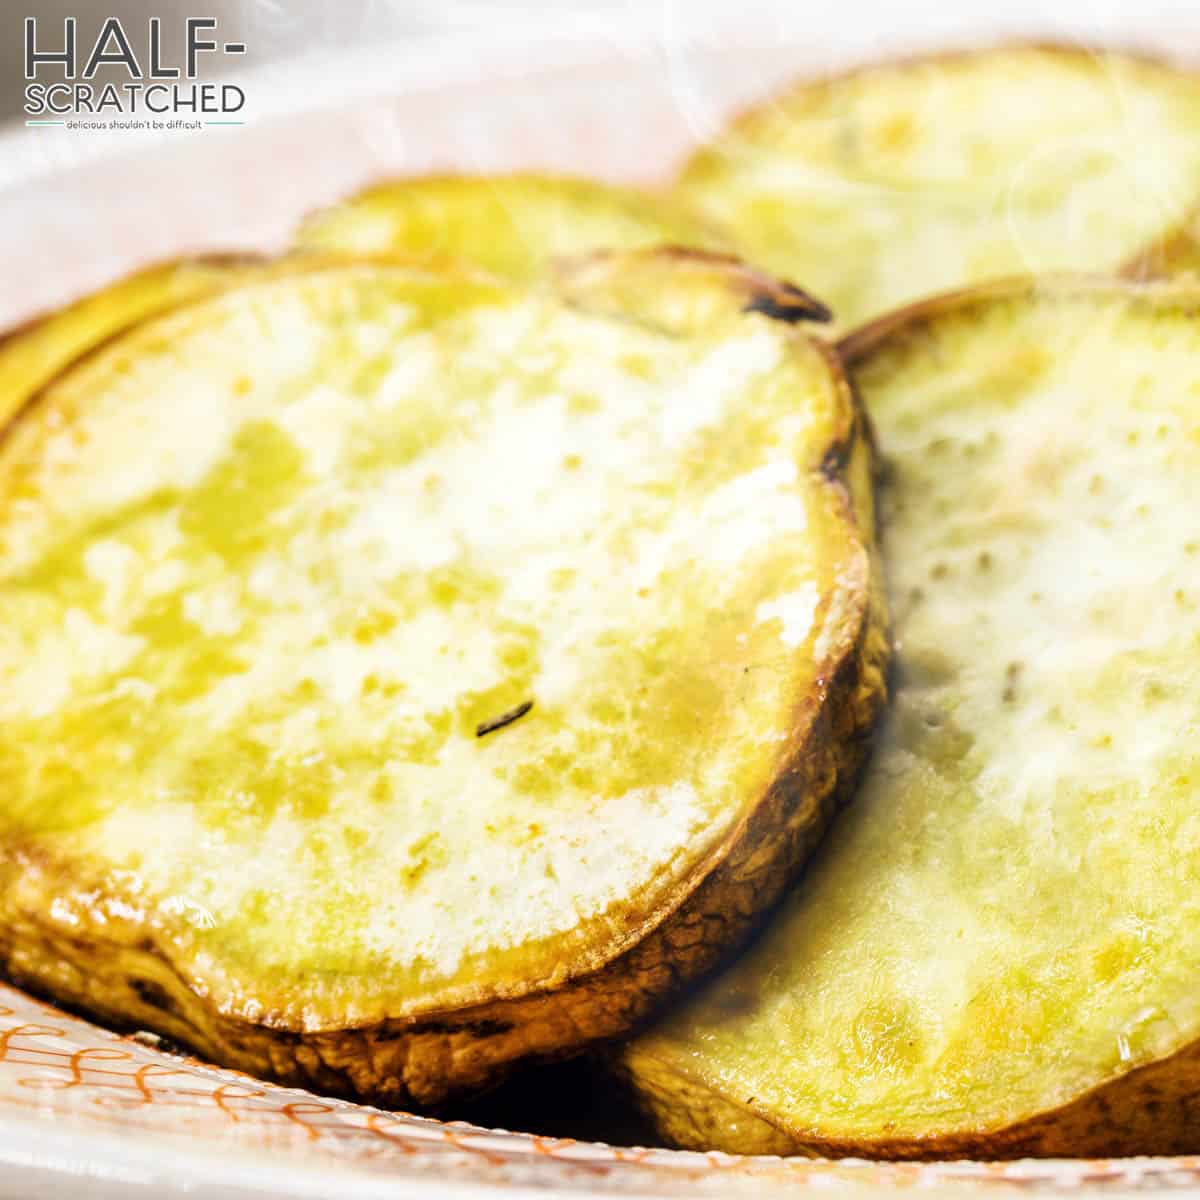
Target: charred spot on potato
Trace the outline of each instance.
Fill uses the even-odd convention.
[[[826,305],[797,289],[785,286],[771,292],[763,292],[754,296],[746,303],[744,311],[763,315],[790,324],[806,321],[825,323],[832,320],[834,314]]]

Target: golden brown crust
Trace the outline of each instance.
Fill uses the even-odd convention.
[[[289,1083],[389,1104],[430,1106],[494,1082],[516,1060],[557,1058],[631,1029],[682,984],[714,966],[722,954],[751,930],[757,915],[776,901],[850,792],[885,698],[888,649],[884,600],[872,538],[871,447],[864,416],[832,348],[817,344],[853,417],[823,454],[823,473],[844,513],[846,537],[859,548],[843,594],[846,634],[819,671],[818,688],[797,703],[793,740],[772,783],[700,868],[621,945],[608,947],[576,974],[544,982],[532,992],[495,998],[442,1013],[330,1031],[283,1029],[222,1013],[177,973],[152,929],[113,919],[75,930],[45,918],[38,907],[19,903],[17,882],[40,876],[38,887],[52,886],[53,865],[11,843],[0,858],[0,965],[15,982],[85,1009],[121,1026],[154,1029],[221,1063]],[[720,274],[743,308],[790,322],[821,309],[803,293],[724,257],[674,249],[661,257]]]
[[[661,1106],[655,1103],[657,1078],[644,1060],[639,1063],[638,1098],[665,1134],[687,1146],[706,1142],[718,1149],[833,1158],[860,1157],[876,1159],[926,1161],[962,1159],[990,1160],[1069,1157],[1102,1158],[1195,1153],[1195,1130],[1200,1119],[1200,1043],[1193,1043],[1168,1058],[1145,1064],[1094,1088],[1069,1103],[998,1129],[984,1129],[922,1138],[886,1137],[867,1139],[812,1137],[788,1129],[750,1101],[733,1102],[708,1087],[699,1089],[663,1063],[654,1063],[669,1079]],[[737,1123],[736,1145],[721,1146],[721,1123]],[[697,1094],[691,1113],[678,1099],[690,1090]]]
[[[1200,1044],[1192,1044],[1172,1057],[1142,1066],[1095,1088],[1070,1103],[1000,1129],[916,1138],[841,1139],[808,1137],[788,1129],[751,1101],[730,1099],[708,1085],[698,1085],[667,1064],[644,1054],[639,1058],[635,1099],[669,1140],[684,1146],[702,1145],[731,1152],[834,1158],[855,1157],[889,1160],[931,1161],[960,1159],[1003,1160],[1030,1157],[1076,1157],[1103,1158],[1142,1155],[1181,1155],[1195,1152],[1195,1123],[1200,1120]]]

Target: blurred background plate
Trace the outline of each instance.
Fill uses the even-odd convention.
[[[492,170],[535,167],[650,183],[666,177],[691,145],[710,135],[729,112],[797,73],[928,47],[1031,35],[1076,43],[1136,45],[1188,58],[1200,51],[1200,9],[1183,3],[915,4],[901,7],[859,0],[834,5],[593,1],[572,7],[516,1],[419,3],[222,0],[208,6],[226,39],[243,38],[251,67],[232,78],[246,92],[245,124],[181,132],[91,132],[22,126],[19,1],[5,0],[0,100],[11,118],[0,140],[0,325],[12,324],[147,262],[201,250],[278,247],[300,215],[382,175],[435,169]],[[278,1088],[118,1037],[0,985],[0,1197],[188,1195],[201,1198],[565,1196],[608,1192],[631,1196],[791,1194],[814,1186],[849,1195],[912,1186],[935,1195],[1103,1189],[1107,1193],[1200,1187],[1200,1160],[904,1165],[759,1159],[627,1148],[438,1123]],[[40,19],[79,13],[83,41],[110,11],[143,25],[148,14],[178,19],[182,8],[136,0],[74,7],[54,1],[35,5]],[[491,1105],[489,1120],[504,1123],[503,1108]]]

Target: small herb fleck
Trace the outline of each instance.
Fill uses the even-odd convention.
[[[528,700],[520,704],[496,717],[476,725],[476,737],[481,738],[514,722],[528,713],[533,708],[534,700]]]
[[[1017,698],[1018,687],[1023,666],[1021,662],[1016,661],[1008,663],[1005,673],[1005,685],[1002,694],[1003,703],[1009,704],[1014,703]]]

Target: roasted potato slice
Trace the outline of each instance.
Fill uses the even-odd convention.
[[[575,177],[526,174],[490,176],[431,176],[395,179],[370,188],[307,219],[295,235],[299,248],[356,253],[393,252],[428,262],[464,261],[480,266],[502,278],[525,283],[544,277],[558,259],[600,249],[637,249],[665,243],[721,249],[719,237],[675,202],[652,194]]]
[[[885,642],[871,553],[870,448],[834,351],[794,326],[817,307],[801,293],[723,258],[664,252],[588,259],[558,287],[521,288],[388,263],[324,263],[232,289],[142,323],[49,384],[0,441],[0,964],[12,978],[117,1023],[154,1030],[251,1073],[394,1104],[431,1104],[489,1081],[522,1056],[555,1056],[624,1030],[737,938],[800,862],[849,784],[882,697]]]
[[[802,82],[746,114],[688,162],[678,181],[677,197],[726,230],[741,253],[788,278],[801,280],[829,303],[843,329],[928,293],[1017,272],[1115,270],[1136,254],[1150,253],[1200,200],[1200,77],[1131,55],[1038,46],[1011,46],[998,49],[931,56],[866,67],[836,77]]]
[[[175,260],[150,266],[48,315],[37,318],[0,339],[0,424],[7,423],[38,389],[77,357],[143,318],[184,301],[210,293],[264,268],[254,257],[229,254]]]
[[[1200,292],[1067,283],[1004,285],[932,301],[851,336],[842,348],[877,428],[885,466],[880,509],[897,644],[893,709],[859,795],[761,940],[746,957],[627,1048],[621,1064],[666,1135],[680,1144],[737,1151],[920,1158],[1172,1154],[1200,1149],[1200,623]]]

